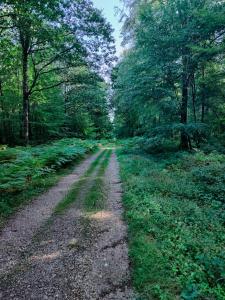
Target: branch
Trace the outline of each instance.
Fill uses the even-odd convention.
[[[225,34],[225,31],[222,31],[220,34],[210,41],[209,45],[210,45],[214,42]]]
[[[33,64],[34,78],[30,88],[28,92],[29,95],[33,94],[32,93],[32,91],[36,84],[39,76],[39,73],[36,68],[35,60],[33,56],[34,55],[31,55],[31,59]]]
[[[63,81],[47,87],[39,89],[34,89],[34,88],[36,85],[39,77],[43,75],[54,71],[61,70],[65,69],[67,67],[63,68],[54,68],[49,70],[43,71],[46,68],[55,62],[61,56],[66,53],[70,51],[76,47],[76,44],[74,44],[74,45],[64,50],[57,54],[51,59],[46,63],[38,70],[37,70],[36,66],[40,63],[36,63],[32,54],[33,54],[31,50],[30,51],[33,64],[34,72],[34,77],[33,81],[29,90],[29,95],[31,95],[36,92],[41,92],[39,91],[50,89],[58,86],[65,82],[66,81]]]
[[[30,53],[36,53],[34,52],[44,51],[52,48],[50,47],[45,47],[41,48],[38,48],[30,50]]]
[[[7,13],[9,14],[0,15],[0,18],[10,17],[16,15],[13,13]]]
[[[51,69],[46,71],[40,72],[39,71],[39,76],[43,76],[42,75],[57,71],[59,71],[71,68],[71,65],[70,67],[66,66],[64,67],[60,67]]]
[[[0,29],[4,30],[9,29],[15,28],[15,26],[14,25],[10,26],[1,26],[0,24]]]
[[[38,70],[36,68],[37,65],[31,52],[31,56],[34,70],[34,75],[35,73],[34,79],[29,90],[29,95],[33,94],[35,92],[40,90],[33,90],[38,80],[38,78],[44,74],[46,74],[55,71],[60,70],[60,68],[55,68],[47,71],[43,71],[46,67],[50,65],[61,55],[66,52],[71,50],[74,46],[69,48],[64,51],[63,51],[59,54],[58,54],[52,59]]]
[[[49,86],[41,88],[42,89],[38,89],[31,91],[30,95],[36,92],[41,92],[41,91],[50,89],[61,85],[64,83],[68,82],[69,81],[64,81],[66,80],[59,82]]]
[[[64,50],[59,53],[53,57],[50,61],[40,68],[39,72],[40,72],[48,66],[50,65],[61,56],[61,55],[66,53],[70,51],[74,48],[75,48],[75,45],[71,46],[71,47]]]

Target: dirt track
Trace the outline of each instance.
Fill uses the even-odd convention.
[[[74,181],[79,179],[98,155],[92,156],[79,165],[71,175],[64,178],[59,184],[37,199],[17,214],[9,223],[3,231],[0,237],[1,249],[1,278],[0,299],[78,299],[83,300],[112,299],[116,300],[125,299],[134,299],[130,284],[129,263],[128,259],[126,227],[122,220],[121,185],[119,178],[119,168],[115,153],[113,153],[105,176],[104,188],[107,192],[107,199],[104,210],[87,214],[82,204],[85,196],[94,181],[95,172],[79,193],[79,199],[62,215],[50,217],[55,206],[63,198]],[[45,222],[50,218],[51,222]]]

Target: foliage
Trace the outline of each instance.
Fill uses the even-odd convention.
[[[187,150],[201,145],[211,135],[222,138],[224,131],[224,68],[225,6],[224,1],[191,0],[149,1],[123,0],[127,9],[124,14],[124,23],[123,32],[124,42],[129,45],[113,72],[112,77],[114,92],[113,101],[116,110],[115,119],[115,130],[118,137],[126,137],[140,136],[148,134],[159,135],[159,140],[162,134],[176,145],[180,141],[180,147]]]
[[[14,145],[32,142],[39,143],[49,139],[69,136],[78,137],[106,137],[106,129],[110,131],[110,123],[108,115],[107,94],[107,86],[102,78],[108,72],[113,61],[115,51],[111,25],[104,18],[99,10],[94,7],[91,0],[72,1],[64,0],[48,0],[43,3],[39,1],[11,1],[5,0],[0,2],[0,45],[1,49],[0,58],[0,143]]]
[[[129,228],[130,254],[133,272],[133,284],[140,294],[140,299],[163,299],[167,300],[182,299],[210,299],[221,300],[225,298],[225,268],[225,254],[223,245],[225,241],[224,215],[225,183],[225,156],[216,152],[207,155],[200,151],[192,154],[180,152],[147,155],[137,151],[133,152],[132,148],[127,148],[133,141],[128,141],[123,149],[118,151],[121,168],[121,175],[123,180],[125,213]]]
[[[31,187],[36,188],[34,187],[40,188],[43,184],[45,178],[75,161],[77,161],[83,157],[86,153],[94,151],[97,147],[97,143],[93,141],[84,141],[77,139],[63,139],[48,145],[44,145],[36,147],[22,148],[24,147],[11,148],[7,148],[4,150],[0,150],[0,190],[1,194],[0,209],[0,215],[8,214],[17,206],[21,203],[23,197],[18,197],[18,201],[16,201],[17,197]]]

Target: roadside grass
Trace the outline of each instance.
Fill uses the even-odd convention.
[[[96,159],[96,160],[92,162],[92,163],[88,169],[85,173],[79,180],[75,182],[67,194],[61,202],[56,206],[54,210],[54,214],[62,214],[71,204],[75,202],[77,198],[82,187],[87,183],[88,179],[88,177],[92,175],[92,174],[95,170],[99,164],[106,154],[106,150],[105,150],[100,153],[100,154]]]
[[[84,141],[77,139],[64,139],[56,142],[36,147],[23,147],[9,148],[5,147],[1,148],[0,153],[0,227],[4,224],[5,220],[22,205],[45,191],[57,183],[60,178],[70,172],[72,168],[77,163],[88,153],[94,152],[97,148],[97,142],[93,141]]]
[[[168,300],[182,299],[187,300],[199,299],[200,300],[225,300],[225,189],[225,156],[214,152],[206,156],[202,151],[194,154],[180,152],[176,153],[159,155],[132,154],[130,150],[118,150],[124,193],[123,199],[125,210],[125,217],[127,221],[129,230],[129,253],[132,264],[132,276],[134,286],[139,293],[141,300],[153,299]]]
[[[112,150],[107,150],[106,156],[105,157],[100,166],[93,184],[85,199],[84,204],[86,211],[91,212],[100,210],[104,208],[104,206],[107,194],[106,188],[104,182],[104,175],[109,163],[112,152]]]

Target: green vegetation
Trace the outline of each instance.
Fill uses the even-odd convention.
[[[106,151],[102,151],[100,155],[97,158],[91,165],[82,177],[76,182],[73,185],[66,196],[65,197],[56,207],[54,211],[54,213],[58,214],[62,214],[71,204],[75,202],[81,189],[88,181],[88,179],[93,173],[99,164],[106,153]]]
[[[115,59],[115,49],[111,26],[105,19],[100,11],[94,7],[91,0],[52,0],[38,1],[34,0],[24,1],[17,0],[13,1],[4,0],[0,2],[0,138],[0,144],[17,145],[42,143],[51,139],[69,137],[92,138],[102,138],[110,136],[111,125],[108,114],[107,90],[108,86],[103,77],[109,70],[112,63]]]
[[[104,158],[106,154],[106,150],[105,150],[103,151],[102,151],[100,155],[97,158],[91,165],[89,169],[85,172],[85,176],[90,176],[95,170],[101,161],[103,157]]]
[[[132,263],[134,285],[140,294],[140,299],[158,299],[169,300],[180,299],[189,300],[198,299],[225,300],[225,253],[224,249],[225,239],[225,229],[224,225],[225,213],[224,207],[225,191],[225,155],[214,152],[207,155],[201,151],[190,153],[181,152],[157,155],[148,155],[137,151],[138,147],[134,148],[127,147],[122,150],[118,150],[124,191],[125,216],[129,226],[129,251]]]
[[[127,145],[119,153],[124,191],[125,216],[129,226],[130,253],[133,269],[133,282],[140,294],[140,299],[183,300],[225,300],[225,253],[224,249],[225,235],[224,216],[225,206],[225,122],[225,107],[224,103],[225,75],[224,71],[225,61],[224,49],[225,43],[225,2],[214,0],[171,0],[167,1],[123,0],[125,9],[122,13],[123,25],[123,43],[129,45],[112,73],[113,93],[112,101],[115,109],[115,135],[120,138],[132,138],[123,143]]]
[[[103,178],[111,156],[112,150],[104,150],[92,163],[83,176],[76,182],[73,185],[65,197],[56,207],[54,211],[55,214],[61,214],[74,203],[77,199],[82,188],[87,184],[89,179],[94,173],[97,168],[97,172],[93,181],[93,184],[87,194],[85,198],[85,208],[89,211],[97,210],[103,208],[104,204],[104,201],[106,197],[106,193],[105,186]]]
[[[112,75],[114,91],[113,103],[116,109],[115,130],[118,137],[126,137],[141,136],[153,143],[160,146],[178,146],[184,150],[199,147],[212,137],[211,143],[215,143],[218,139],[224,142],[225,132],[225,107],[224,103],[225,75],[224,71],[225,61],[225,2],[216,0],[172,0],[166,1],[124,0],[125,11],[123,17],[124,23],[123,30],[124,44],[128,44],[128,50],[124,52]]]
[[[106,197],[106,187],[104,181],[104,175],[109,163],[112,152],[112,150],[107,150],[106,155],[98,170],[97,174],[92,187],[88,193],[85,199],[85,206],[87,211],[97,211],[104,208],[104,205]]]
[[[70,165],[71,163],[79,161],[87,153],[94,152],[97,148],[97,142],[91,141],[84,141],[77,139],[64,139],[51,144],[35,147],[29,147],[3,148],[0,152],[0,191],[1,195],[0,208],[0,216],[3,217],[8,215],[13,212],[14,209],[27,200],[41,192],[56,182],[59,177],[59,173],[57,171]]]
[[[101,11],[95,8],[91,0],[49,0],[41,1],[1,0],[0,6],[0,222],[24,203],[56,183],[60,176],[69,172],[65,168],[81,159],[84,155],[97,149],[97,139],[107,150],[103,151],[55,209],[55,213],[62,213],[76,200],[81,189],[88,186],[84,202],[87,212],[104,208],[105,196],[104,175],[110,159],[112,148],[118,147],[124,191],[125,216],[129,226],[130,255],[132,260],[134,285],[140,293],[140,299],[179,300],[225,300],[225,136],[225,0],[120,0],[124,4],[121,12],[123,44],[127,45],[116,65],[115,50],[112,27],[104,18]],[[94,181],[93,187],[89,185],[89,181]]]

